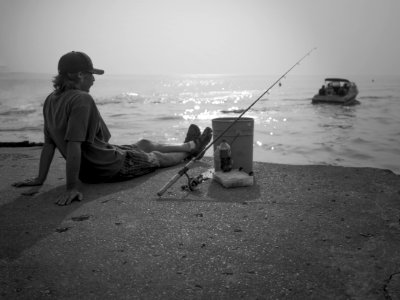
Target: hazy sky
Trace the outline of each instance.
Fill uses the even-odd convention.
[[[165,74],[187,73],[281,74],[313,47],[319,48],[296,71],[301,74],[326,74],[343,76],[354,74],[400,74],[400,0],[80,0],[0,0],[0,65],[7,66],[9,70],[56,74],[58,60],[64,53],[74,50],[86,52],[93,60],[95,67],[102,68],[109,74]]]

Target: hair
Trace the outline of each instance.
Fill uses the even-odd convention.
[[[68,90],[74,89],[78,89],[76,85],[80,82],[79,81],[78,73],[70,73],[66,74],[59,74],[54,77],[52,81],[55,93],[56,94],[60,94]]]

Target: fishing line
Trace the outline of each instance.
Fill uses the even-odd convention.
[[[278,83],[293,69],[297,66],[308,56],[315,50],[318,48],[314,47],[301,58],[290,68],[282,75],[266,90],[252,103],[223,131],[202,151],[180,170],[157,194],[158,196],[162,196],[166,190],[170,187],[182,176],[188,171],[191,166],[198,158],[202,157],[207,150],[212,146],[231,128],[241,119],[244,114],[248,111],[265,95]]]

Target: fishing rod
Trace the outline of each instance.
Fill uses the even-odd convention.
[[[223,131],[204,149],[195,157],[190,160],[184,167],[163,186],[160,191],[157,192],[157,195],[161,197],[181,176],[186,175],[190,182],[190,179],[187,172],[197,159],[203,156],[206,151],[212,146],[231,128],[241,119],[244,114],[248,111],[266,94],[279,82],[293,69],[298,65],[308,56],[315,50],[318,48],[314,47],[301,58],[290,68],[282,75],[265,91],[248,107]]]

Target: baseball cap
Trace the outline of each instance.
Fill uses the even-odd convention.
[[[60,58],[58,65],[58,70],[59,74],[75,73],[80,72],[87,72],[100,75],[104,74],[104,70],[98,69],[93,68],[93,64],[89,56],[83,52],[71,51]]]

